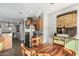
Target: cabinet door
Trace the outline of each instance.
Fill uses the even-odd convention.
[[[43,21],[44,20],[40,19],[40,29],[43,29]]]
[[[65,48],[72,49],[70,50],[76,51],[76,40],[72,39],[66,39],[65,46]]]
[[[44,20],[40,19],[35,21],[37,29],[38,29],[42,30],[43,28],[43,21]]]
[[[0,51],[4,50],[4,38],[2,37],[0,37]]]
[[[13,48],[12,47],[12,38],[8,36],[6,37],[5,38],[5,49]]]
[[[76,55],[79,56],[79,39],[76,39]]]

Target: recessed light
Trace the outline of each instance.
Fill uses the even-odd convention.
[[[18,12],[18,14],[23,14],[23,12]]]
[[[30,12],[32,13],[34,11],[31,10]]]
[[[1,11],[3,9],[1,8],[0,8]]]
[[[55,3],[50,3],[51,5]]]

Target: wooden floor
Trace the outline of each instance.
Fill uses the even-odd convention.
[[[13,44],[11,49],[5,50],[1,52],[0,51],[0,56],[21,56],[21,45],[20,47],[21,41],[18,39],[13,39],[12,41],[12,45]]]

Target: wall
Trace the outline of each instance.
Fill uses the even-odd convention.
[[[47,13],[43,13],[43,43],[47,43],[48,41],[48,17]]]
[[[54,34],[56,31],[56,15],[50,15],[48,19],[49,20],[48,23],[48,32],[50,29],[49,35]],[[53,27],[53,28],[52,29],[52,27]]]
[[[53,15],[49,15],[48,20],[48,37],[50,43],[52,38],[52,37],[55,32],[56,34],[56,15],[55,14]]]

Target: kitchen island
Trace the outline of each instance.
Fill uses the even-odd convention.
[[[12,33],[4,33],[0,35],[0,51],[1,51],[12,48]]]

